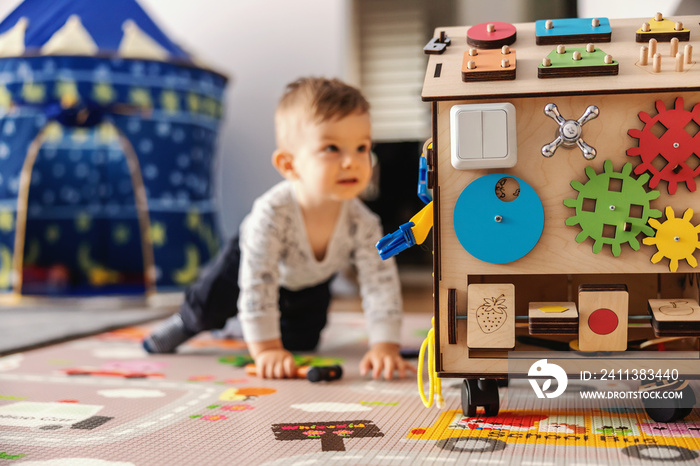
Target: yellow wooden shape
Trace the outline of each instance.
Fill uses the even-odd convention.
[[[562,321],[578,318],[578,312],[575,302],[532,302],[528,303],[528,315],[531,323],[544,320],[551,322]]]
[[[700,225],[694,226],[691,222],[694,211],[690,208],[686,210],[681,218],[676,218],[672,206],[667,206],[665,210],[667,220],[662,223],[655,219],[649,219],[650,226],[657,230],[655,236],[644,238],[643,243],[647,245],[656,245],[658,252],[651,257],[651,263],[658,263],[662,258],[666,257],[670,259],[669,268],[671,272],[677,272],[679,261],[685,259],[692,268],[697,267],[697,261],[693,255],[696,249],[700,248],[700,242],[697,237],[700,232]]]
[[[667,33],[674,33],[672,32],[684,33],[690,30],[684,27],[680,31],[675,31],[675,26],[676,22],[672,20],[664,18],[660,21],[657,21],[653,18],[647,22],[650,24],[650,31],[643,31],[641,27],[635,32],[638,34],[644,34]]]
[[[568,310],[568,308],[563,306],[544,306],[537,308],[541,311],[547,313],[561,313],[567,310]]]

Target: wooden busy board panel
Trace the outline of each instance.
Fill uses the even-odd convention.
[[[597,254],[593,252],[594,241],[589,238],[578,244],[576,237],[583,230],[577,225],[566,225],[566,220],[576,214],[576,209],[564,205],[564,200],[577,198],[579,193],[571,185],[572,181],[587,183],[586,167],[590,167],[597,173],[603,173],[605,161],[610,160],[615,171],[621,171],[626,162],[636,166],[640,158],[626,155],[627,149],[637,146],[638,140],[626,134],[630,128],[643,128],[638,112],[656,115],[655,101],[659,99],[671,109],[677,96],[684,96],[686,110],[700,102],[700,92],[658,92],[638,94],[512,98],[437,103],[437,180],[439,191],[439,221],[437,230],[440,236],[441,279],[447,287],[461,289],[466,274],[567,274],[666,273],[670,272],[668,258],[654,265],[650,260],[657,251],[655,246],[640,243],[640,250],[634,251],[627,242],[621,245],[621,253],[617,258],[607,244]],[[473,181],[492,172],[516,177],[529,184],[540,198],[544,211],[544,227],[538,242],[530,252],[519,259],[505,264],[495,264],[479,260],[467,252],[456,236],[453,221],[455,206],[461,193]],[[513,168],[457,170],[452,167],[450,159],[451,150],[449,113],[452,105],[475,102],[509,102],[515,107],[516,115],[518,153],[516,164]],[[542,110],[550,102],[556,103],[561,114],[569,118],[578,118],[590,104],[599,107],[599,116],[583,126],[583,139],[597,150],[597,156],[589,162],[577,147],[569,149],[560,147],[550,159],[541,154],[542,146],[553,140],[557,126]],[[662,180],[657,188],[660,196],[649,201],[649,207],[662,212],[670,205],[679,217],[687,208],[696,207],[691,223],[700,225],[700,190],[691,193],[685,184],[679,184],[675,195],[668,194],[668,183]],[[681,259],[677,272],[698,272]],[[510,244],[504,243],[501,247],[508,248]]]
[[[647,66],[637,66],[641,46],[646,44],[635,42],[636,32],[648,18],[628,19],[611,19],[612,41],[595,44],[620,64],[618,76],[568,78],[559,80],[551,79],[545,82],[537,77],[538,67],[542,61],[556,45],[536,45],[535,23],[516,23],[517,40],[510,46],[518,50],[518,66],[516,79],[506,84],[497,82],[464,83],[460,77],[464,52],[470,48],[466,41],[468,26],[436,28],[435,37],[443,30],[452,41],[443,54],[429,56],[422,94],[423,100],[459,100],[469,98],[486,98],[493,95],[514,96],[533,96],[545,94],[553,95],[575,93],[612,93],[645,91],[650,89],[667,88],[690,90],[700,90],[700,67],[695,63],[699,60],[695,55],[700,54],[700,32],[698,16],[679,16],[672,19],[681,22],[691,31],[689,42],[680,42],[678,49],[682,52],[686,44],[695,45],[694,64],[684,66],[684,72],[677,73],[671,65],[668,72],[652,73],[651,60]],[[665,64],[675,61],[670,55],[670,45],[666,42],[658,42],[657,49],[662,56],[662,70]]]

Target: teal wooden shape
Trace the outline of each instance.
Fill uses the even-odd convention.
[[[509,263],[519,259],[531,251],[538,242],[543,230],[544,222],[544,210],[540,198],[530,185],[515,176],[496,173],[480,177],[470,183],[461,193],[455,205],[453,219],[455,233],[460,243],[469,254],[482,261],[497,264]],[[520,193],[514,200],[507,202],[497,198],[495,187],[502,178],[512,178],[519,183]]]
[[[611,28],[609,18],[597,18],[598,22],[598,26],[593,26],[593,22],[594,18],[576,18],[552,19],[552,28],[548,29],[546,27],[547,20],[539,20],[535,22],[536,42],[537,45],[542,45],[596,42],[610,42],[611,38]]]

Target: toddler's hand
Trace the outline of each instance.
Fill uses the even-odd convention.
[[[297,369],[294,359],[291,353],[284,349],[270,349],[259,352],[254,358],[258,376],[265,378],[279,379],[286,378],[292,378],[296,377]]]
[[[360,371],[363,376],[369,373],[371,368],[373,379],[379,379],[383,370],[385,379],[389,380],[393,378],[394,371],[398,371],[399,378],[405,378],[407,370],[416,373],[416,368],[401,357],[399,350],[400,348],[398,344],[390,343],[375,343],[365,355],[360,363]]]

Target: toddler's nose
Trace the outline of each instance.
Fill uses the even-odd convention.
[[[354,161],[354,158],[351,153],[345,151],[342,155],[341,162],[341,166],[344,168],[349,168],[353,165]]]

